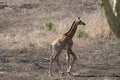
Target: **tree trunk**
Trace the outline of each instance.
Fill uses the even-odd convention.
[[[120,22],[120,0],[115,0],[114,3],[113,10],[115,15],[119,20]]]
[[[109,0],[101,0],[102,2],[102,4],[104,8],[106,16],[107,19],[110,27],[113,32],[119,37],[120,37],[120,9],[119,11],[120,7],[119,9],[120,1],[120,0],[114,0],[114,5],[115,3],[113,10],[110,4]],[[114,13],[113,11],[114,8]]]

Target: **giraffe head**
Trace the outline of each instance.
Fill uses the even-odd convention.
[[[78,17],[77,24],[80,25],[87,25],[79,18],[81,17]]]

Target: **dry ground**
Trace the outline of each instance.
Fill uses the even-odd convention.
[[[0,80],[120,80],[120,39],[114,36],[110,36],[110,30],[107,23],[105,18],[104,11],[100,8],[99,4],[99,0],[1,0],[0,3]],[[58,68],[56,64],[54,64],[54,67],[53,72],[54,76],[52,77],[48,77],[49,56],[50,52],[49,48],[50,42],[51,42],[62,33],[66,31],[69,27],[74,18],[78,17],[79,15],[85,22],[87,25],[82,29],[85,31],[85,35],[80,39],[75,36],[73,40],[74,42],[73,50],[77,56],[78,57],[77,61],[76,61],[72,71],[73,75],[72,77],[65,75],[61,76]],[[45,22],[49,20],[54,23],[53,29],[51,31],[47,31],[45,28]],[[60,60],[61,63],[64,71],[66,70],[66,66],[65,57],[66,51],[63,51]]]

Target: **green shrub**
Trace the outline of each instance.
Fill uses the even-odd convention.
[[[80,28],[80,30],[78,30],[76,36],[77,34],[78,39],[79,38],[83,37],[84,33],[84,30],[83,32]]]
[[[46,24],[46,28],[47,30],[51,30],[53,26],[53,23],[50,21],[48,21],[44,24]]]

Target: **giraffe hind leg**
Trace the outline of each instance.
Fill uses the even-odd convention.
[[[56,61],[58,66],[61,70],[61,65],[58,57],[57,56]]]
[[[52,68],[52,64],[55,60],[56,56],[55,58],[55,55],[51,54],[53,55],[50,55],[50,59],[49,68],[49,76],[53,76],[51,74]]]
[[[52,68],[52,64],[56,59],[57,64],[61,70],[61,64],[60,66],[59,58],[58,58],[60,54],[58,53],[56,54],[54,54],[50,55],[50,59],[49,70],[49,76],[53,76],[51,74]]]
[[[49,76],[52,76],[51,73],[53,60],[53,56],[50,56],[50,60],[49,67]]]

